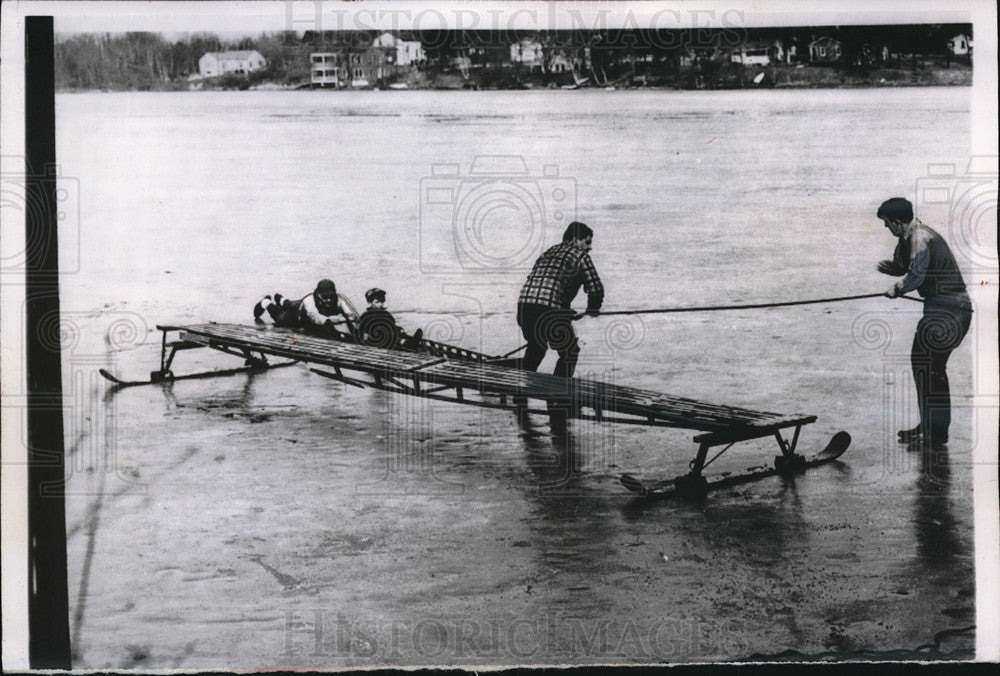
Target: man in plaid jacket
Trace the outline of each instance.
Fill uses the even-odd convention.
[[[582,286],[588,295],[587,315],[598,315],[605,291],[589,254],[593,241],[593,230],[583,223],[574,222],[569,224],[563,236],[563,241],[544,252],[536,262],[522,289],[518,301],[517,320],[528,346],[521,364],[525,370],[536,371],[549,348],[555,349],[559,356],[554,374],[572,378],[580,352],[576,335],[572,325],[574,314],[570,305]]]

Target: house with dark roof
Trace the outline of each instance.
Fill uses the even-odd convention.
[[[837,40],[825,36],[817,39],[809,44],[809,59],[811,63],[835,63],[841,60],[842,54],[841,43]]]

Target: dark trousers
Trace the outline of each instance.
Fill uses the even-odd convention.
[[[916,387],[921,432],[936,440],[947,441],[951,417],[950,390],[946,367],[951,354],[959,345],[970,328],[972,312],[967,310],[928,305],[916,328],[911,353],[911,364]]]
[[[549,348],[556,350],[560,356],[553,374],[571,378],[576,368],[580,350],[572,322],[574,314],[571,310],[559,310],[540,305],[523,303],[518,305],[517,320],[524,338],[528,344],[521,365],[524,370],[536,371]]]
[[[300,314],[300,301],[294,301],[284,300],[282,304],[272,303],[268,308],[268,312],[276,326],[280,326],[292,328],[297,328],[301,325]]]

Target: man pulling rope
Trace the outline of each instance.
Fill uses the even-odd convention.
[[[917,394],[920,422],[915,428],[898,431],[900,443],[908,443],[908,450],[941,449],[947,442],[951,417],[950,390],[946,367],[951,353],[960,345],[971,324],[972,304],[956,260],[943,237],[934,230],[914,217],[911,202],[899,197],[885,201],[878,209],[877,216],[898,240],[892,259],[880,261],[875,268],[883,274],[904,277],[885,292],[886,297],[894,298],[914,289],[925,299],[923,315],[917,325],[911,349],[911,363]]]

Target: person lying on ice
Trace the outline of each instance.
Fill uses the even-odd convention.
[[[345,307],[339,298],[334,282],[328,279],[323,279],[318,282],[314,291],[299,300],[289,300],[278,294],[265,296],[254,306],[253,313],[256,322],[263,323],[262,317],[266,314],[270,317],[276,326],[295,328],[306,328],[339,331],[343,324],[352,335],[357,335],[354,322],[358,318]]]
[[[413,336],[409,336],[398,327],[392,314],[385,308],[386,292],[378,288],[372,288],[366,292],[365,297],[369,305],[358,321],[358,336],[364,344],[388,348],[400,347],[410,349],[418,347],[422,338],[422,329],[417,329]]]

